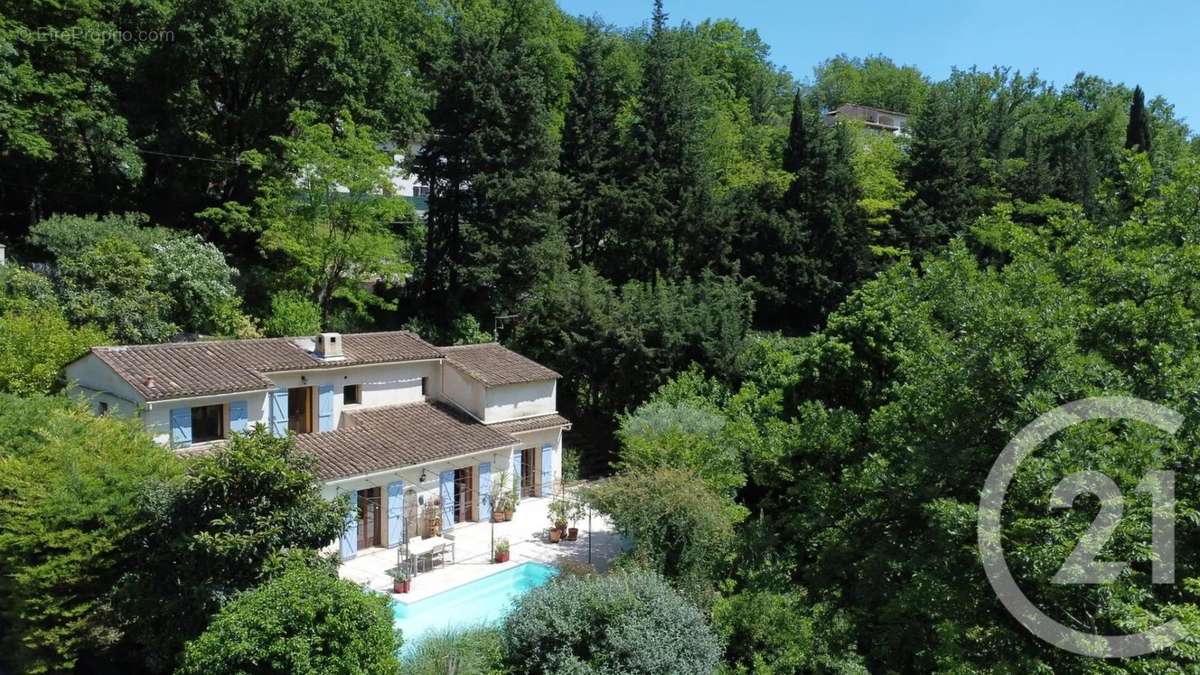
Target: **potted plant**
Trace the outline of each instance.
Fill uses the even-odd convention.
[[[569,510],[569,518],[572,526],[568,528],[566,538],[569,541],[576,541],[578,536],[579,529],[576,525],[578,521],[584,514],[584,507],[582,503],[571,503]]]
[[[411,586],[411,579],[407,570],[401,567],[395,567],[387,570],[386,574],[393,579],[393,592],[397,594],[409,593]]]
[[[504,563],[509,561],[510,553],[510,545],[508,539],[501,539],[496,542],[494,559],[496,563]]]
[[[551,543],[557,543],[563,535],[567,533],[567,518],[569,506],[567,502],[561,499],[556,499],[548,506],[550,520],[552,521],[552,527],[550,531],[550,539]]]

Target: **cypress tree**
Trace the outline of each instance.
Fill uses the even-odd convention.
[[[1148,153],[1151,152],[1151,133],[1149,116],[1145,106],[1144,93],[1140,86],[1135,86],[1129,113],[1129,119],[1126,134],[1125,149]]]
[[[657,276],[681,277],[708,268],[720,268],[727,262],[731,244],[732,220],[720,217],[720,206],[714,196],[714,173],[704,153],[704,113],[696,75],[681,48],[680,42],[666,25],[667,18],[661,0],[656,0],[646,51],[636,122],[632,126],[623,159],[622,184],[628,186],[619,220],[619,245],[613,248],[604,267],[607,276],[619,283],[633,278],[652,282]]]
[[[562,182],[557,170],[558,149],[552,133],[552,101],[555,95],[539,50],[519,28],[497,34],[460,15],[452,20],[449,46],[431,68],[438,96],[428,115],[431,134],[415,163],[416,173],[430,188],[426,226],[426,245],[421,294],[428,315],[443,329],[463,311],[484,317],[511,310],[540,276],[564,261],[558,213]]]
[[[792,129],[785,155],[785,166],[795,177],[785,197],[785,206],[798,212],[805,226],[806,247],[812,268],[809,293],[799,299],[799,323],[805,328],[817,325],[865,276],[872,265],[866,216],[859,205],[862,193],[855,177],[851,160],[853,149],[849,129],[843,124],[828,125],[815,101],[801,101],[794,109]]]
[[[622,190],[618,184],[622,146],[618,120],[624,95],[622,77],[612,63],[617,47],[616,40],[597,22],[590,20],[585,23],[585,35],[576,58],[577,71],[566,113],[559,167],[567,183],[567,193],[563,208],[564,223],[575,264],[591,264],[602,255],[600,247],[610,242],[611,216],[619,210]]]

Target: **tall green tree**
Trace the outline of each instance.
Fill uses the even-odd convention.
[[[1135,86],[1130,107],[1125,142],[1125,149],[1148,153],[1152,151],[1151,142],[1151,132],[1150,121],[1145,102],[1144,93],[1140,86]]]
[[[0,158],[0,233],[8,233],[15,242],[31,225],[55,211],[110,211],[126,198],[144,173],[143,157],[137,152],[130,125],[122,113],[120,83],[132,80],[135,63],[154,45],[153,39],[129,41],[118,38],[117,29],[136,35],[143,29],[161,28],[162,3],[134,1],[123,3],[53,3],[20,0],[5,3],[0,22]]]
[[[911,65],[900,66],[884,55],[872,55],[865,58],[854,58],[841,54],[822,62],[814,68],[814,91],[826,105],[832,108],[845,104],[860,104],[910,114],[918,112],[930,87],[929,79],[916,67]]]
[[[635,117],[629,133],[622,182],[626,187],[616,245],[603,269],[608,277],[619,282],[634,279],[650,282],[658,275],[677,277],[706,269],[723,271],[728,262],[732,230],[729,221],[721,216],[714,192],[714,173],[704,150],[705,112],[701,106],[700,89],[692,64],[688,62],[681,38],[669,28],[661,0],[656,0],[646,43],[641,86],[638,93]]]
[[[559,11],[551,3],[507,3],[490,12],[488,3],[468,4],[450,15],[450,37],[428,68],[438,94],[428,114],[430,134],[415,162],[417,175],[430,187],[421,286],[422,304],[440,326],[449,326],[456,314],[466,311],[484,317],[509,312],[542,275],[565,262],[566,252],[558,216],[563,184],[557,170],[558,151],[554,134],[555,108],[565,80],[557,44],[547,44],[536,32],[550,29]]]
[[[139,555],[136,540],[158,534],[145,532],[136,517],[139,493],[149,483],[173,479],[179,469],[177,460],[145,434],[140,424],[107,416],[98,418],[89,411],[62,398],[0,394],[0,570],[0,662],[13,672],[69,672],[82,662],[95,663],[109,660],[112,640],[121,630],[110,613],[110,591]]]
[[[170,11],[161,28],[171,32],[173,40],[158,45],[140,64],[136,76],[123,82],[122,96],[134,137],[149,154],[140,193],[142,208],[158,222],[201,228],[193,214],[232,202],[248,207],[257,195],[259,175],[254,164],[241,160],[250,151],[279,159],[283,149],[273,139],[290,135],[295,130],[294,114],[301,109],[313,113],[320,121],[331,123],[343,112],[399,142],[406,142],[421,124],[421,111],[426,99],[415,62],[417,46],[425,39],[430,18],[419,3],[396,3],[383,0],[351,0],[335,4],[313,0],[181,0],[168,4]],[[212,231],[203,232],[226,246],[244,266],[255,262],[256,230]]]
[[[185,642],[199,636],[214,613],[232,597],[273,577],[291,552],[318,550],[336,539],[343,530],[349,506],[345,500],[327,501],[322,497],[313,458],[297,451],[292,438],[276,438],[261,426],[246,435],[237,435],[208,455],[192,460],[181,479],[148,486],[133,520],[140,535],[127,544],[138,560],[128,565],[116,588],[113,605],[124,629],[123,651],[154,671],[168,670],[176,664]]]
[[[566,181],[566,196],[563,202],[563,221],[574,263],[594,264],[605,256],[601,246],[611,246],[615,233],[613,216],[621,206],[624,192],[619,182],[621,154],[624,146],[620,118],[630,92],[629,73],[633,65],[619,37],[594,20],[585,22],[585,35],[576,57],[576,74],[565,116],[560,163],[560,169]]]
[[[267,254],[277,254],[284,270],[281,287],[302,292],[319,308],[322,327],[329,327],[336,309],[347,306],[353,314],[364,315],[369,306],[388,306],[384,299],[370,290],[371,283],[398,280],[412,269],[411,254],[393,228],[415,228],[411,204],[396,196],[388,174],[393,158],[380,148],[380,139],[372,129],[342,115],[335,125],[325,124],[309,113],[297,113],[292,119],[298,130],[294,136],[275,139],[283,148],[282,169],[264,185],[255,206],[262,226],[261,245]]]

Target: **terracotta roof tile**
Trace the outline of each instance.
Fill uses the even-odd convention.
[[[558,373],[496,343],[479,344],[447,347],[440,347],[447,361],[488,386],[495,386],[527,382],[541,381],[561,378]]]
[[[476,452],[513,446],[516,440],[506,433],[481,423],[458,409],[442,402],[424,402],[344,413],[342,425],[337,431],[298,435],[296,439],[299,448],[315,455],[318,461],[318,472],[321,480],[331,480],[435,461]]]
[[[316,357],[303,345],[306,339],[280,338],[167,343],[163,344],[93,348],[92,353],[125,380],[148,401],[266,389],[274,386],[266,374],[274,372],[408,361],[441,358],[441,352],[409,331],[379,332],[343,335],[344,358],[339,360],[323,360]]]
[[[566,427],[570,426],[571,422],[561,415],[555,414],[551,414],[517,420],[490,424],[490,428],[509,434],[520,433]]]

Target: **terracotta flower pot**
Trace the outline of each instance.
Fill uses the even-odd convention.
[[[570,527],[567,532],[567,537],[566,537],[568,541],[576,541],[577,539],[579,530],[575,527]]]
[[[510,557],[510,553],[506,551],[507,552],[497,552],[495,556],[495,563],[504,563],[509,561]]]
[[[555,528],[551,528],[549,531],[549,543],[557,543],[561,540],[562,533],[559,529]]]
[[[411,580],[394,580],[393,589],[395,593],[400,594],[409,593],[411,585]]]

